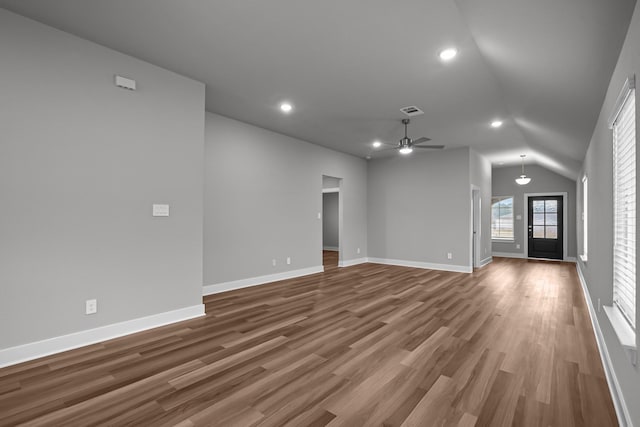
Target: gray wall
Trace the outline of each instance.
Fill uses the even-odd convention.
[[[323,213],[322,217],[323,221],[323,247],[326,249],[337,249],[339,245],[339,193],[323,193]]]
[[[578,265],[584,276],[593,305],[597,308],[597,300],[601,299],[603,305],[612,305],[612,277],[613,225],[612,134],[607,125],[607,121],[612,112],[616,99],[622,88],[626,78],[631,74],[635,74],[637,80],[640,76],[640,8],[636,6],[629,30],[607,92],[600,115],[589,146],[580,178],[586,174],[589,180],[588,211],[589,225],[588,229],[589,249],[587,262],[578,261]],[[632,365],[626,353],[621,347],[605,313],[601,311],[596,313],[616,375],[621,387],[634,424],[640,426],[640,367]],[[640,122],[640,109],[638,105],[638,96],[636,92],[636,127]],[[578,202],[580,217],[582,210],[582,198]],[[578,251],[582,252],[582,237]],[[582,187],[581,178],[576,185]],[[636,156],[640,155],[640,150],[636,150]],[[636,294],[636,305],[638,305],[638,294]],[[583,226],[580,221],[580,234]],[[636,131],[636,139],[640,133]],[[637,158],[635,163],[640,164]]]
[[[0,9],[0,52],[1,64],[0,94],[0,198],[0,349],[177,309],[201,304],[202,258],[204,88],[202,84]],[[137,79],[139,90],[133,93],[113,86],[116,72]],[[152,203],[170,203],[172,216],[163,219],[151,217]],[[98,314],[85,316],[85,299],[98,298]]]
[[[480,218],[481,222],[478,232],[478,237],[480,240],[480,260],[486,262],[491,258],[492,254],[491,227],[491,207],[492,185],[492,171],[491,162],[486,158],[471,149],[469,158],[470,168],[470,180],[472,185],[479,189],[481,200],[481,214]]]
[[[514,196],[514,226],[515,242],[493,242],[493,252],[520,255],[524,255],[527,242],[524,238],[524,227],[527,213],[524,204],[524,193],[548,193],[567,192],[567,206],[563,206],[567,213],[567,223],[563,225],[567,231],[567,257],[575,258],[577,253],[576,232],[576,182],[569,179],[538,165],[525,165],[525,174],[532,179],[528,185],[520,186],[514,180],[521,175],[521,166],[513,167],[494,168],[492,182],[493,196]],[[517,214],[521,216],[520,220],[516,219]],[[519,244],[520,248],[515,247]]]
[[[410,261],[464,267],[470,267],[471,206],[470,187],[470,149],[464,148],[439,152],[415,153],[407,157],[398,155],[369,162],[368,175],[368,203],[369,221],[368,225],[369,257],[395,260]],[[452,252],[454,258],[447,260],[447,252]]]
[[[340,258],[345,261],[366,257],[367,238],[366,187],[366,161],[214,114],[206,113],[204,285],[210,285],[301,269],[322,266],[322,221],[317,217],[322,211],[322,175],[341,178],[341,201],[343,212],[343,229]],[[292,265],[285,265],[286,257],[292,257]],[[272,259],[277,259],[277,265],[272,267]]]

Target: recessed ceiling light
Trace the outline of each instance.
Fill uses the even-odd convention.
[[[292,104],[287,102],[283,102],[280,106],[281,111],[287,113],[291,112],[293,108]]]
[[[457,54],[457,49],[453,48],[449,48],[442,50],[439,54],[440,59],[444,61],[448,61],[453,59]]]
[[[374,141],[372,144],[374,148],[378,148],[383,144],[379,141]]]
[[[498,128],[502,126],[503,124],[504,123],[500,120],[495,120],[491,122],[491,127],[496,128]]]

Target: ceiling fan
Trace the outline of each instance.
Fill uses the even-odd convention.
[[[443,149],[445,145],[418,145],[432,140],[429,138],[423,137],[413,140],[407,136],[407,126],[410,122],[410,119],[403,119],[402,122],[404,125],[405,130],[404,137],[399,140],[398,144],[394,145],[390,144],[385,144],[388,145],[393,146],[393,148],[398,150],[402,154],[408,154],[412,152],[413,148],[428,149]]]

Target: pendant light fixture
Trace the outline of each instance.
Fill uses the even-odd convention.
[[[520,185],[524,185],[528,184],[531,180],[531,178],[527,177],[526,176],[524,170],[524,158],[527,156],[523,154],[523,155],[520,156],[522,160],[522,175],[518,178],[515,179],[516,183]]]

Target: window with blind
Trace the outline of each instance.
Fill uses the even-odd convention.
[[[613,300],[615,305],[635,331],[636,305],[636,136],[635,103],[635,85],[633,81],[628,81],[615,111],[611,125],[613,132],[613,175],[614,219],[613,278]]]
[[[505,240],[514,241],[513,207],[513,196],[503,197],[493,197],[492,199],[491,233],[492,240]]]
[[[583,209],[582,213],[583,229],[583,248],[582,255],[580,256],[581,260],[586,262],[588,258],[588,179],[586,175],[582,178],[582,187]]]

